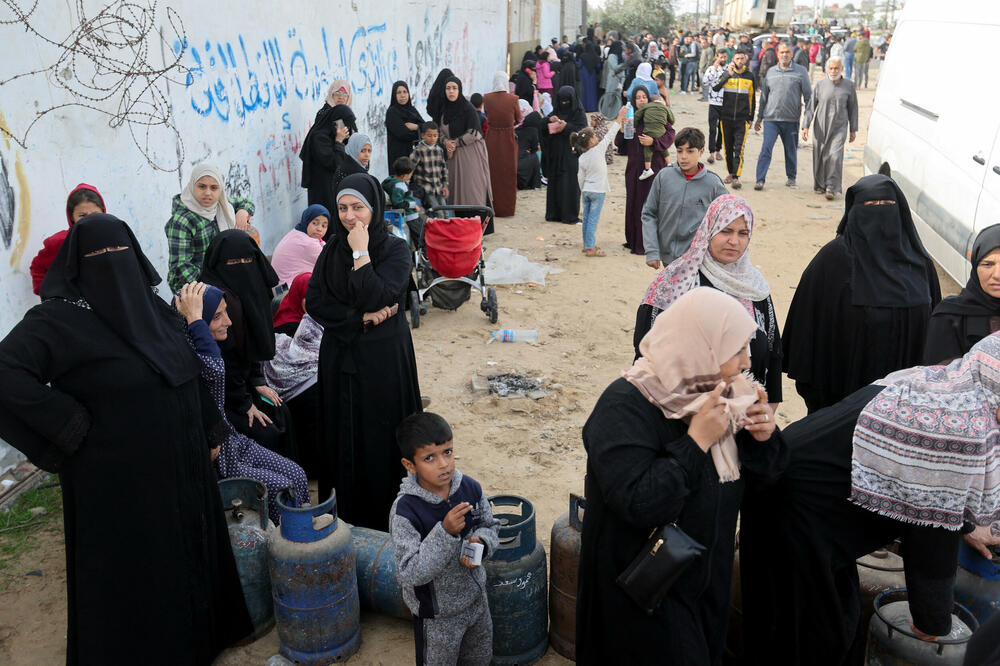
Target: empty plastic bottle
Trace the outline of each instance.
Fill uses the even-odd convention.
[[[626,116],[623,128],[623,135],[626,140],[632,139],[634,136],[634,113],[631,104],[627,104]]]
[[[503,342],[536,342],[538,339],[538,334],[536,330],[532,329],[502,329],[492,333],[491,337],[495,340]]]

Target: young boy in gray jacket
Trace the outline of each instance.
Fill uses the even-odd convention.
[[[486,597],[486,572],[463,552],[465,544],[477,544],[483,548],[482,560],[498,547],[498,524],[478,482],[455,469],[452,432],[445,419],[433,413],[423,412],[410,415],[396,429],[397,442],[403,457],[401,461],[408,474],[390,511],[389,523],[403,599],[413,614],[417,666],[460,663],[488,665],[492,658],[492,621]]]
[[[674,143],[677,153],[677,164],[661,169],[655,176],[641,214],[643,237],[647,265],[658,270],[684,254],[689,248],[694,235],[713,200],[728,192],[720,177],[713,172],[706,170],[699,160],[705,149],[705,137],[701,130],[694,128],[682,128],[675,136]]]

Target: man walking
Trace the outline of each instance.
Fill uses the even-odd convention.
[[[682,75],[681,82],[681,94],[687,94],[694,90],[697,73],[697,67],[699,55],[697,44],[693,42],[692,37],[688,34],[684,39],[684,45],[681,50],[682,58],[682,62],[681,71]]]
[[[700,38],[700,48],[699,65],[697,81],[701,88],[701,96],[700,101],[708,101],[708,91],[702,83],[702,79],[705,73],[712,64],[714,60],[715,51],[714,47],[706,35]]]
[[[866,35],[866,30],[858,40],[854,50],[855,58],[853,76],[855,90],[862,87],[862,79],[864,84],[864,88],[867,88],[869,66],[873,51],[869,39]]]
[[[853,70],[855,59],[855,50],[858,40],[856,33],[852,32],[849,37],[845,42],[844,47],[844,77],[848,80],[852,80]]]
[[[799,122],[803,103],[808,104],[811,97],[809,74],[804,68],[792,62],[791,47],[787,44],[781,44],[778,49],[778,65],[770,69],[760,85],[761,91],[757,121],[754,130],[759,132],[763,121],[764,130],[763,145],[757,161],[755,190],[763,190],[767,172],[770,165],[773,147],[777,137],[781,137],[785,155],[786,186],[795,188],[797,169],[797,149]]]
[[[707,161],[710,165],[717,160],[722,161],[720,127],[721,115],[724,93],[721,89],[715,90],[715,85],[726,70],[727,54],[725,50],[719,50],[711,66],[707,69],[702,78],[702,89],[709,97],[708,124],[708,152]]]
[[[807,69],[809,68],[809,54],[807,42],[804,38],[797,39],[797,45],[793,53],[793,62],[802,66]]]
[[[744,147],[747,129],[754,116],[756,87],[754,78],[747,67],[748,55],[743,51],[737,51],[732,61],[713,86],[713,90],[723,92],[723,98],[720,110],[720,133],[726,159],[727,175],[724,182],[732,185],[733,189],[740,189],[742,185],[739,180],[742,168]]]
[[[814,191],[818,194],[825,194],[826,200],[831,200],[842,191],[842,176],[845,139],[852,143],[855,139],[858,127],[858,104],[854,84],[843,76],[843,64],[841,59],[832,57],[827,62],[827,77],[817,82],[803,120],[802,140],[808,142],[810,124],[813,124],[814,134],[813,167],[814,179]]]

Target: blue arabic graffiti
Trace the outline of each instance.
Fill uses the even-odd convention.
[[[368,92],[374,99],[386,93],[398,69],[396,50],[386,43],[387,25],[381,24],[357,28],[349,38],[339,37],[332,50],[326,29],[321,27],[318,40],[306,40],[313,48],[308,50],[294,27],[288,30],[284,39],[272,37],[248,45],[242,34],[236,36],[235,42],[205,40],[201,46],[176,41],[172,46],[176,54],[186,48],[188,73],[185,84],[189,92],[191,108],[203,117],[213,116],[226,123],[236,118],[242,125],[250,114],[268,109],[272,106],[283,107],[292,96],[299,100],[322,101],[330,83],[337,78],[347,79],[355,93]]]

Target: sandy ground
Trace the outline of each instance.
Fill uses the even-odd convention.
[[[480,310],[478,295],[453,313],[432,308],[413,333],[423,393],[433,398],[431,409],[443,415],[453,426],[459,469],[479,480],[490,494],[511,493],[527,498],[536,505],[538,537],[549,551],[550,528],[559,515],[567,512],[569,492],[583,493],[585,457],[580,430],[603,389],[631,364],[633,323],[637,306],[654,274],[641,258],[623,250],[624,158],[618,156],[610,171],[613,190],[606,199],[597,236],[608,257],[584,258],[580,227],[544,222],[545,190],[520,192],[516,217],[498,220],[496,234],[486,239],[486,252],[502,247],[513,248],[533,260],[562,268],[564,273],[549,276],[545,286],[498,286],[500,321],[492,327]],[[767,186],[761,193],[751,189],[762,135],[751,131],[746,145],[742,195],[750,202],[757,219],[750,255],[770,282],[775,307],[782,322],[800,273],[819,248],[833,237],[843,209],[843,197],[830,202],[812,193],[811,148],[799,149],[798,189],[785,188],[783,152],[776,146]],[[65,660],[65,576],[61,536],[43,537],[36,553],[25,559],[25,569],[42,569],[43,578],[27,577],[4,593],[0,611],[0,662],[11,664],[55,664]],[[409,622],[363,613],[361,651],[350,661],[361,664],[404,664],[413,662],[412,632]],[[471,376],[509,371],[540,378],[554,390],[541,400],[499,398],[472,393]],[[845,188],[863,175],[861,158],[874,90],[859,90],[860,130],[856,143],[849,144],[845,162]],[[250,646],[227,651],[218,664],[263,664],[279,647],[274,630]],[[692,96],[672,96],[678,126],[707,127],[707,104]],[[538,329],[538,343],[488,344],[491,330],[502,327]],[[805,415],[805,407],[787,377],[777,423],[782,426]],[[569,663],[550,648],[541,664]],[[942,275],[943,292],[955,293],[958,286]],[[708,167],[725,177],[725,167],[717,164]]]

